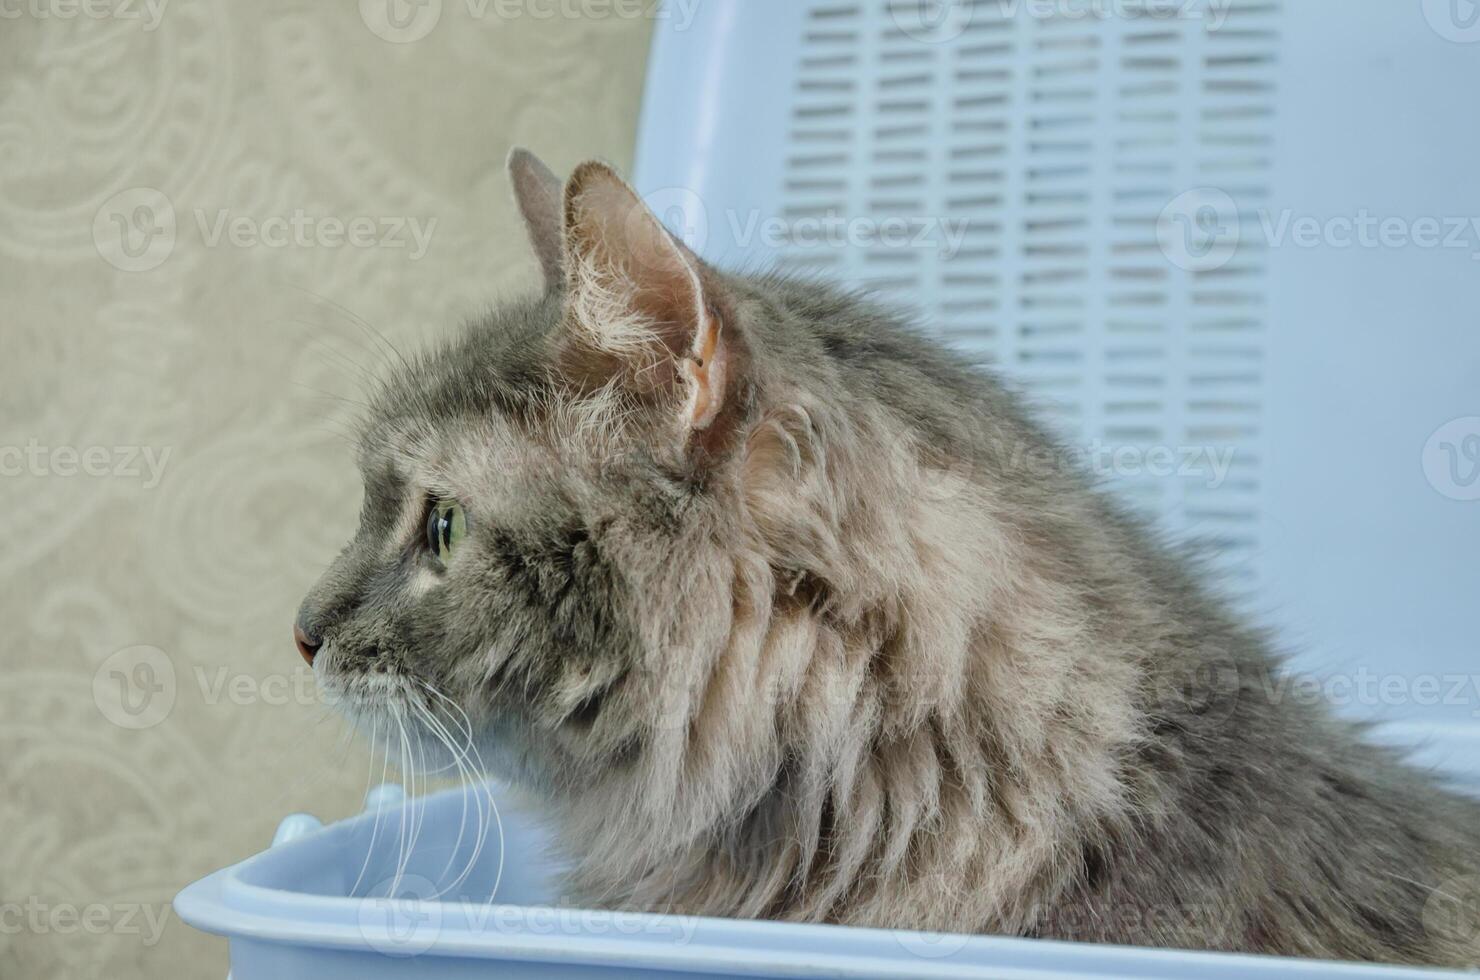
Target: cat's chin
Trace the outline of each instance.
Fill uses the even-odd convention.
[[[352,673],[336,670],[324,670],[321,665],[314,672],[315,684],[321,701],[335,709],[358,727],[365,723],[387,717],[398,711],[410,710],[405,682],[386,674]]]
[[[465,781],[490,780],[535,793],[545,783],[527,753],[513,749],[521,740],[495,723],[475,725],[460,707],[445,696],[409,679],[387,674],[325,675],[317,679],[322,697],[369,743],[373,755],[382,756],[409,782],[419,784],[424,778]]]

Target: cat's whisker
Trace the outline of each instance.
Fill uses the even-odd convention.
[[[393,899],[398,895],[410,857],[408,843],[412,819],[409,813],[417,798],[415,762],[411,755],[409,737],[406,730],[402,704],[395,700],[393,716],[396,722],[401,750],[400,767],[406,779],[406,804],[402,809],[398,832],[399,854],[389,893]]]
[[[447,862],[438,878],[438,882],[444,881],[465,839],[468,813],[467,787],[467,772],[462,753],[452,741],[450,734],[429,708],[418,699],[414,699],[413,704],[431,733],[451,752],[459,773],[459,784],[464,788],[458,833],[448,857]],[[439,896],[446,894],[463,882],[471,872],[472,866],[471,862],[454,881],[439,892]]]
[[[349,895],[356,895],[373,858],[375,845],[381,825],[384,805],[377,805],[370,837],[362,866],[353,886],[349,889]],[[372,713],[371,752],[370,772],[373,772],[376,739],[379,721],[378,713]],[[382,769],[378,785],[384,785],[389,769],[389,743],[387,742],[382,754]]]
[[[496,895],[497,882],[501,881],[505,858],[502,823],[492,791],[488,784],[489,771],[474,740],[471,720],[464,709],[453,700],[424,680],[423,685],[462,719],[462,725],[468,736],[467,746],[476,762],[477,786],[488,802],[488,819],[482,828],[469,863],[475,864],[480,856],[488,835],[496,823],[499,836],[499,851],[498,866],[494,878],[495,885],[491,890],[485,905],[492,906]]]
[[[411,824],[407,852],[407,860],[408,866],[415,853],[426,818],[427,809],[425,803],[419,798],[428,795],[430,774],[427,770],[424,740],[420,736],[413,737],[414,731],[408,730],[408,736],[418,767],[421,771],[422,786],[420,795],[413,803],[411,814]]]
[[[1436,895],[1456,903],[1462,903],[1466,899],[1452,894],[1439,887],[1425,884],[1392,871],[1385,871],[1384,873],[1394,879],[1421,889],[1431,895]]]
[[[368,402],[352,398],[348,396],[300,381],[291,381],[291,386],[331,401],[355,408],[368,411],[371,407]]]
[[[317,435],[336,441],[340,445],[353,452],[357,444],[357,438],[349,428],[336,428],[328,420],[311,426],[310,431]]]
[[[354,346],[355,350],[383,359],[382,368],[394,365],[382,350],[365,344],[362,338],[346,335],[327,339],[318,334],[322,329],[323,323],[300,318],[286,317],[278,321],[313,330],[315,334],[306,349],[311,353],[340,361],[339,366],[348,368],[361,384],[371,388],[380,382],[375,371],[351,358],[347,352],[333,345],[337,340]]]
[[[357,328],[369,339],[379,343],[384,350],[378,351],[390,364],[392,354],[402,367],[409,368],[409,362],[383,332],[376,328],[367,320],[347,307],[325,295],[298,284],[288,283],[288,287],[297,291],[340,314],[344,321]]]
[[[462,722],[458,726],[459,732],[465,736],[466,744],[471,745],[474,735],[474,730],[470,720],[465,711],[454,701],[438,689],[430,682],[424,679],[419,679],[419,683],[430,693],[455,711],[461,716]]]
[[[451,761],[434,769],[427,769],[425,773],[428,777],[441,775],[458,766],[458,750],[451,738],[451,733],[428,713],[428,706],[413,691],[408,691],[406,697],[412,708],[416,710],[419,719],[429,726],[430,732],[449,749]],[[430,728],[433,723],[437,723],[437,729]],[[418,679],[418,683],[426,684]],[[471,738],[470,732],[467,738]]]
[[[474,788],[475,778],[467,761],[467,749],[471,746],[472,732],[470,726],[465,732],[467,740],[462,747],[455,746],[447,729],[430,710],[426,708],[428,721],[440,731],[458,763],[460,781],[466,788]],[[487,820],[480,809],[475,812],[478,822],[478,829],[472,854],[456,880],[448,886],[448,891],[465,881],[475,868],[487,833]],[[467,806],[466,792],[463,801],[463,814],[459,829],[458,847],[460,845],[465,829]],[[427,682],[423,681],[423,685],[429,692],[451,705],[449,700]],[[452,865],[450,855],[448,869]]]

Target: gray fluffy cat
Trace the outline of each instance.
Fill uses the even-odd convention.
[[[866,300],[812,281],[720,273],[673,240],[619,176],[602,163],[583,164],[564,187],[535,158],[516,150],[509,171],[547,281],[543,295],[503,308],[386,381],[364,426],[359,455],[367,493],[359,531],[302,606],[295,634],[319,681],[358,722],[460,705],[493,772],[538,797],[571,860],[570,897],[605,907],[1426,964],[1480,963],[1480,925],[1449,916],[1480,875],[1480,808],[1309,702],[1282,698],[1272,646],[1200,585],[1194,570],[1077,474],[1003,386]]]

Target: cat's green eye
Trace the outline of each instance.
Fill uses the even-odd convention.
[[[429,511],[426,528],[426,541],[431,552],[444,561],[448,559],[459,543],[466,535],[466,518],[462,507],[456,500],[440,499],[433,502]]]

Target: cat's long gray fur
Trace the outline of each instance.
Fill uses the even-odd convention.
[[[360,721],[413,701],[438,712],[435,687],[469,714],[483,756],[543,803],[571,861],[570,898],[609,907],[1423,964],[1480,964],[1480,924],[1453,920],[1480,880],[1480,808],[1318,705],[1285,696],[1274,646],[1200,583],[1201,573],[1093,487],[1001,384],[866,299],[808,279],[723,274],[677,246],[609,167],[584,164],[564,187],[522,150],[510,159],[517,194],[548,280],[544,294],[497,310],[387,379],[364,426],[360,452],[367,493],[360,530],[303,605],[299,626],[319,644],[315,674]],[[421,533],[432,498],[460,501],[470,528],[454,554],[439,560]]]

